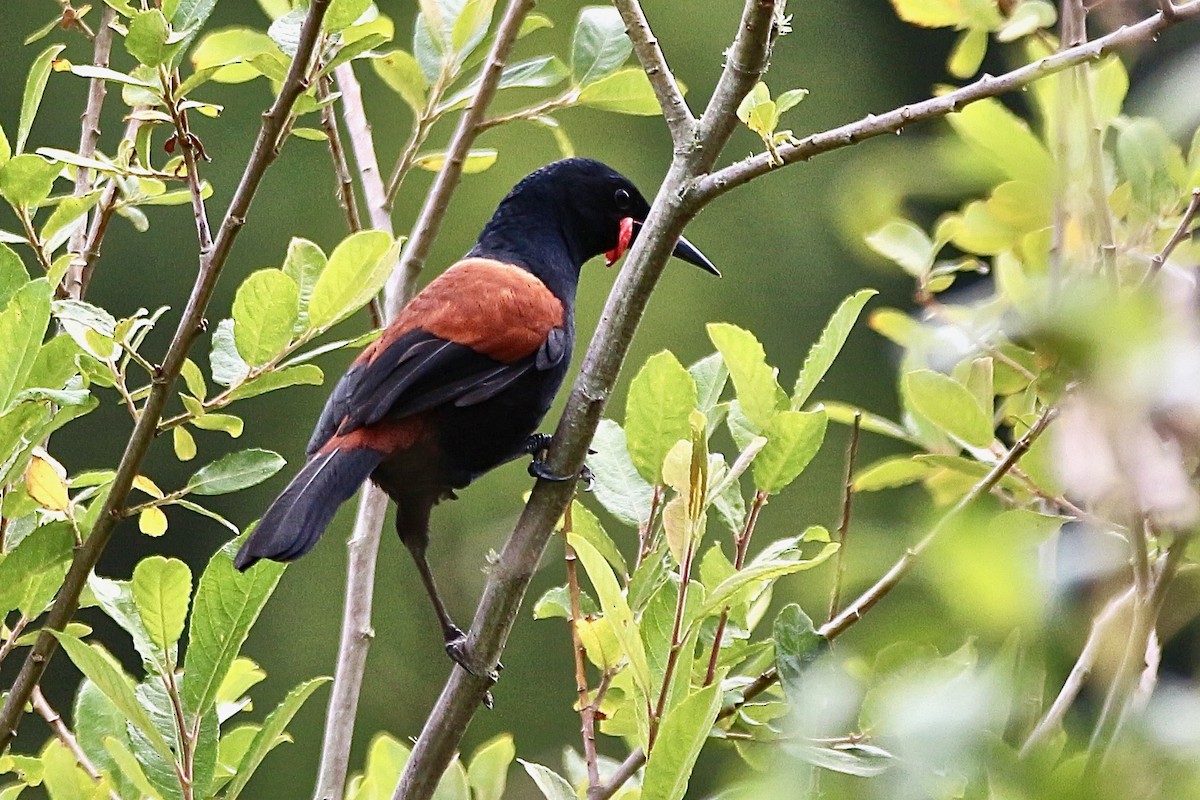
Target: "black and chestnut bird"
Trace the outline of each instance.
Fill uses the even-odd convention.
[[[575,158],[555,162],[525,177],[502,201],[471,251],[422,290],[351,366],[332,391],[307,448],[307,463],[271,505],[234,560],[241,571],[263,558],[289,562],[312,549],[336,511],[369,477],[397,503],[396,531],[412,555],[438,615],[449,655],[462,665],[464,635],[451,620],[439,596],[426,557],[431,507],[493,468],[527,453],[534,456],[530,474],[557,481],[538,459],[549,438],[534,433],[562,383],[569,364],[574,337],[574,303],[581,265],[603,252],[610,266],[628,247],[650,207],[631,181],[598,161]],[[673,254],[716,275],[716,268],[693,246],[681,237]]]

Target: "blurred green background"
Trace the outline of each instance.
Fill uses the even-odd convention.
[[[908,281],[884,268],[846,234],[878,223],[898,185],[922,198],[914,213],[931,216],[961,200],[963,188],[951,170],[927,158],[918,144],[936,129],[931,125],[834,153],[770,176],[719,200],[690,227],[687,235],[725,272],[719,282],[678,263],[669,268],[634,345],[630,366],[667,347],[687,364],[711,351],[703,325],[722,319],[754,330],[789,387],[809,346],[840,299],[865,285],[882,290],[873,304],[909,308]],[[792,6],[793,30],[775,49],[768,81],[774,92],[802,86],[812,93],[782,124],[800,136],[923,97],[941,79],[952,32],[915,30],[897,21],[888,2],[809,1]],[[352,765],[359,766],[373,732],[415,736],[450,669],[428,602],[389,522],[379,562],[375,625]],[[316,552],[289,568],[244,651],[267,669],[269,680],[256,690],[263,712],[301,679],[332,672],[341,615],[345,549],[354,504],[346,505]],[[557,765],[563,745],[579,746],[569,636],[561,620],[535,623],[526,612],[512,635],[493,713],[480,713],[463,744],[466,750],[501,730],[515,730],[518,755]],[[346,234],[324,143],[292,139],[268,173],[209,310],[210,323],[228,315],[235,287],[252,270],[280,264],[290,237],[303,235],[329,249]],[[89,299],[123,317],[140,307],[173,309],[145,352],[161,352],[196,271],[194,228],[188,207],[152,209],[150,232],[139,234],[118,218],[104,245]],[[499,470],[435,512],[430,558],[456,618],[469,622],[482,587],[487,553],[499,547],[518,516],[529,480],[522,462]],[[199,438],[200,454],[192,464],[177,463],[167,442],[157,444],[144,471],[165,487],[179,484],[198,466],[232,449],[267,446],[297,464],[331,381],[351,357],[341,353],[322,358],[327,387],[301,387],[240,403],[247,430],[235,448],[222,433]],[[496,203],[518,178],[558,156],[550,135],[529,125],[515,125],[485,133],[479,144],[500,149],[500,160],[490,171],[464,179],[421,282],[466,251]],[[695,110],[715,84],[740,5],[720,0],[659,0],[646,10]],[[579,154],[608,161],[651,195],[670,158],[670,141],[660,120],[576,109],[559,115]],[[200,97],[226,106],[220,119],[192,119],[210,157],[202,172],[215,188],[210,214],[218,218],[240,174],[270,92],[264,80],[236,86],[207,85]],[[817,464],[765,511],[756,539],[763,542],[801,531],[807,524],[837,525],[846,430],[833,427]],[[963,637],[940,621],[941,600],[917,579],[904,586],[838,646],[868,652],[899,635],[951,651]],[[900,521],[911,496],[895,493],[859,498],[849,554],[850,589],[863,585],[901,553],[918,526]],[[841,399],[890,415],[895,412],[891,354],[882,340],[860,325],[816,398]],[[222,528],[198,517],[169,512],[171,527],[164,539],[147,539],[126,522],[99,568],[100,573],[127,578],[136,560],[154,551],[186,559],[196,575],[226,536]],[[291,728],[297,742],[276,751],[252,786],[256,797],[301,797],[313,789],[326,694],[313,699]],[[23,46],[22,39],[57,13],[52,0],[6,2],[0,47],[9,66],[0,84],[0,117],[12,135],[27,66],[46,43]],[[115,465],[131,425],[122,407],[113,402],[55,438],[53,452],[72,472]],[[31,145],[76,149],[86,81],[56,72],[33,131]],[[389,165],[408,131],[407,109],[359,62],[381,162]],[[557,24],[520,42],[518,56],[567,52],[578,3],[547,0],[537,7]],[[585,269],[578,306],[581,339],[589,336],[614,276],[595,261]],[[826,567],[785,581],[776,601],[799,599],[814,617],[823,616],[831,570]],[[287,478],[281,476],[212,506],[242,527],[256,518]],[[237,24],[266,28],[266,18],[251,0],[219,2],[208,29]],[[432,176],[420,173],[406,183],[395,214],[396,231],[407,231]],[[57,658],[48,674],[48,696],[65,710],[78,677],[67,659]],[[380,0],[379,7],[396,22],[396,46],[408,47],[416,3]],[[532,590],[533,597],[564,580],[560,543],[553,541]],[[84,612],[110,646],[134,668],[137,660],[122,633],[96,613]],[[101,149],[116,141],[125,108],[110,91]],[[761,150],[757,137],[742,129],[727,147],[725,161]],[[698,772],[701,789],[720,773],[722,745],[712,744]],[[47,733],[32,716],[25,723],[16,748],[37,748]],[[90,46],[77,35],[55,34],[70,45],[64,56],[80,64],[90,60]],[[887,443],[867,435],[858,462],[865,465],[888,451]],[[1166,37],[1155,54],[1160,59],[1196,34],[1190,27]],[[609,416],[623,417],[623,387],[609,405]],[[453,123],[442,123],[430,144],[444,144]],[[513,791],[526,795],[534,789],[513,772]],[[632,549],[633,532],[609,530]],[[114,66],[128,65],[126,53],[116,53]],[[516,92],[501,107],[523,100]],[[1002,59],[984,69],[1004,70]],[[1155,72],[1144,64],[1135,77]]]

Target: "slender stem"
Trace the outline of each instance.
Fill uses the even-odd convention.
[[[16,642],[20,637],[27,626],[32,619],[26,615],[22,614],[9,632],[8,636],[0,646],[0,664],[2,664],[6,657],[16,647]]]
[[[681,90],[650,27],[640,2],[636,0],[614,0],[614,4],[621,15],[639,62],[653,89],[676,148],[683,148],[695,137],[698,123],[688,107]]]
[[[669,651],[658,699],[649,719],[649,746],[653,748],[662,719],[666,710],[666,704],[684,640],[683,631],[683,621],[686,609],[686,603],[697,542],[691,541],[685,551],[679,570],[680,582],[675,610]]]
[[[190,192],[194,218],[202,257],[212,249],[213,243],[212,233],[206,210],[201,181],[198,172],[198,155],[201,149],[194,136],[190,131],[186,113],[173,98],[178,84],[177,75],[168,73],[165,67],[159,67],[160,82],[168,111],[173,121],[175,129],[174,140],[182,152],[186,173],[186,181]]]
[[[318,82],[318,97],[326,104],[322,107],[321,116],[322,128],[325,132],[337,182],[338,200],[346,216],[349,229],[353,232],[361,231],[363,227],[355,193],[353,180],[342,143],[334,105],[329,99],[331,95],[329,76],[324,76]],[[377,319],[376,328],[381,323]]]
[[[742,571],[749,544],[762,508],[768,500],[768,494],[759,490],[755,495],[741,533],[734,536],[735,548],[734,571]],[[715,678],[722,643],[730,609],[727,605],[722,610],[715,632],[705,679],[704,686],[710,685]]]
[[[194,753],[202,718],[198,716],[191,731],[188,728],[174,674],[174,668],[168,659],[162,676],[163,684],[171,703],[172,712],[178,736],[180,751],[176,769],[184,800],[194,800]]]
[[[1173,25],[1200,17],[1200,0],[1193,0],[1183,5],[1175,4],[1173,14],[1158,13],[1138,23],[1122,27],[1112,33],[1078,46],[1069,48],[999,76],[986,75],[962,88],[934,98],[898,108],[879,115],[869,115],[857,121],[805,137],[796,143],[777,148],[778,162],[768,153],[761,153],[723,168],[699,180],[690,195],[694,202],[704,203],[782,165],[795,163],[878,136],[898,133],[911,124],[948,115],[974,102],[1018,90],[1037,80],[1085,62],[1094,61],[1122,47],[1154,40],[1164,31]]]
[[[1152,258],[1147,280],[1153,278],[1162,268],[1167,260],[1180,243],[1189,236],[1191,223],[1200,210],[1200,188],[1192,190],[1190,200],[1180,221],[1172,235],[1159,253]]]
[[[831,591],[828,620],[832,620],[839,610],[846,566],[846,548],[851,520],[853,496],[853,472],[861,431],[861,411],[856,411],[853,421],[850,440],[847,449],[843,496],[842,516],[837,531],[837,539],[839,546],[836,558],[834,582]]]
[[[420,148],[425,142],[433,126],[440,117],[437,107],[451,78],[449,63],[444,63],[429,91],[426,106],[414,121],[410,136],[397,159],[387,183],[385,203],[389,213],[394,204],[405,179],[410,172]]]
[[[974,502],[992,490],[1044,431],[1056,414],[1054,407],[1048,407],[1002,460],[941,518],[931,531],[899,559],[888,572],[836,617],[820,627],[816,633],[828,642],[846,631],[891,591],[911,569],[915,561],[947,527],[948,523]],[[635,749],[622,763],[591,800],[608,800],[645,763],[646,755],[642,749]],[[723,707],[717,719],[725,719],[778,681],[778,673],[772,668],[763,673],[742,691],[740,700]]]
[[[635,566],[635,570],[654,549],[653,533],[658,514],[661,509],[664,492],[664,487],[660,484],[656,484],[653,489],[650,509],[645,526],[639,528],[639,546]]]
[[[27,703],[56,649],[56,640],[51,631],[61,631],[73,617],[88,578],[109,543],[134,480],[154,438],[156,428],[191,345],[202,332],[204,312],[264,174],[277,155],[279,136],[297,98],[304,91],[307,63],[311,59],[329,0],[312,0],[300,33],[295,55],[274,102],[264,117],[260,131],[212,248],[201,254],[199,272],[186,306],[141,415],[125,449],[108,494],[89,537],[77,550],[46,620],[45,626],[25,661],[0,711],[0,752],[13,740]]]
[[[588,793],[592,792],[600,783],[594,724],[595,708],[589,699],[590,692],[586,671],[586,652],[580,636],[578,625],[583,619],[576,551],[567,541],[567,535],[573,529],[570,505],[564,517],[563,535],[570,607],[569,625],[574,659],[575,677],[581,723],[581,734],[588,775]]]
[[[64,722],[62,718],[46,699],[39,687],[35,687],[31,697],[32,708],[51,728],[58,739],[73,755],[77,763],[94,782],[99,783],[103,780],[103,776],[85,752],[74,735]],[[121,800],[120,795],[114,790],[110,788],[107,796],[112,800]]]
[[[24,206],[16,208],[16,213],[23,227],[27,242],[34,253],[41,267],[48,273],[52,267],[52,263],[45,249],[44,244],[38,235],[28,208]]]
[[[320,762],[314,800],[340,800],[344,793],[358,705],[370,644],[375,635],[372,623],[373,594],[378,550],[387,509],[388,497],[369,481],[362,490],[352,532],[347,544],[347,571],[343,616],[334,679],[326,714]],[[361,88],[350,62],[336,68],[334,74],[340,93],[343,120],[346,126],[371,227],[392,234],[393,230],[371,132],[362,101]],[[390,287],[384,291],[384,319],[389,320],[408,298],[392,296]]]
[[[1061,726],[1067,712],[1079,694],[1090,675],[1110,627],[1132,604],[1136,595],[1135,590],[1131,587],[1110,601],[1093,621],[1089,635],[1074,665],[1056,698],[1036,725],[1021,747],[1020,756],[1024,759],[1048,736]]]
[[[79,155],[84,158],[90,158],[94,156],[101,132],[99,123],[107,91],[107,82],[99,78],[92,78],[89,82],[88,96],[81,124]],[[70,240],[69,248],[72,258],[64,282],[67,297],[79,300],[83,295],[83,273],[86,262],[83,257],[88,238],[88,214],[84,214]],[[95,36],[92,62],[95,67],[105,68],[109,66],[114,33],[111,24],[116,17],[116,10],[106,5],[101,12],[99,30]],[[77,167],[73,196],[82,197],[92,190],[94,176],[90,170],[84,167]]]
[[[479,132],[510,123],[529,119],[541,116],[574,104],[578,98],[578,89],[570,89],[557,97],[529,107],[493,117],[488,118],[480,122],[478,126]]]

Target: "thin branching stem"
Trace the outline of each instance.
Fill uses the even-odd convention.
[[[651,29],[640,2],[636,0],[614,0],[614,4],[621,15],[635,53],[643,70],[647,76],[662,110],[675,147],[679,150],[690,144],[696,133],[697,121],[691,112],[675,77],[668,65],[663,52]]]
[[[92,78],[89,82],[88,96],[81,123],[79,155],[84,158],[90,158],[94,156],[101,132],[99,125],[107,91],[107,82],[100,78]],[[72,259],[64,280],[65,294],[72,299],[81,299],[84,292],[83,274],[86,263],[84,256],[88,240],[88,214],[83,214],[70,240],[69,249]],[[116,17],[116,11],[107,5],[102,8],[99,30],[94,38],[93,65],[102,69],[109,66],[114,33],[111,24]],[[94,179],[91,169],[77,167],[74,194],[78,198],[92,191]]]
[[[73,559],[45,622],[45,626],[28,654],[0,712],[0,752],[12,742],[29,700],[56,649],[57,640],[51,631],[62,631],[74,615],[87,580],[110,541],[131,488],[154,438],[159,420],[191,346],[202,331],[205,310],[267,168],[276,158],[279,136],[295,102],[306,87],[304,79],[330,0],[312,0],[298,39],[296,53],[272,107],[266,112],[255,144],[211,249],[201,253],[199,271],[186,307],[119,464],[110,489],[88,539],[74,551]]]
[[[61,743],[70,751],[76,762],[94,782],[99,783],[103,780],[103,776],[80,745],[75,736],[46,698],[39,687],[35,687],[31,700],[32,708],[49,726]],[[121,800],[120,795],[114,790],[110,788],[107,793],[110,800]]]
[[[834,580],[831,589],[829,610],[827,619],[832,620],[840,610],[841,594],[844,584],[846,565],[846,547],[848,539],[852,512],[854,490],[853,483],[853,473],[861,431],[862,411],[856,411],[853,420],[850,439],[847,448],[843,490],[842,514],[837,531],[837,541],[839,548],[836,556]]]
[[[581,592],[578,577],[577,555],[574,549],[567,541],[567,535],[574,529],[570,505],[568,509],[564,517],[563,536],[570,610],[569,625],[574,662],[576,688],[581,722],[581,735],[588,776],[588,792],[592,791],[600,784],[595,734],[595,708],[589,699],[590,690],[586,669],[586,653],[578,627],[584,620],[581,601]]]
[[[769,497],[766,492],[756,491],[741,533],[734,536],[735,552],[734,570],[742,571],[749,544],[761,512]],[[727,605],[723,608],[716,627],[705,678],[704,686],[710,685],[715,678],[721,649],[730,609]]]
[[[1173,252],[1190,234],[1190,225],[1200,211],[1200,188],[1192,190],[1190,200],[1179,223],[1171,236],[1160,252],[1152,258],[1147,280],[1157,275]]]

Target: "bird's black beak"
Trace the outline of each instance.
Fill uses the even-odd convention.
[[[685,238],[681,236],[678,241],[673,251],[673,255],[715,276],[720,277],[721,273],[703,253]]]
[[[673,250],[673,255],[689,263],[694,265],[715,276],[720,277],[721,273],[703,253],[685,238],[681,236]],[[631,218],[625,218],[630,222],[628,239],[622,231],[622,240],[616,252],[617,258],[642,229],[642,222]],[[610,251],[608,264],[616,260]]]

